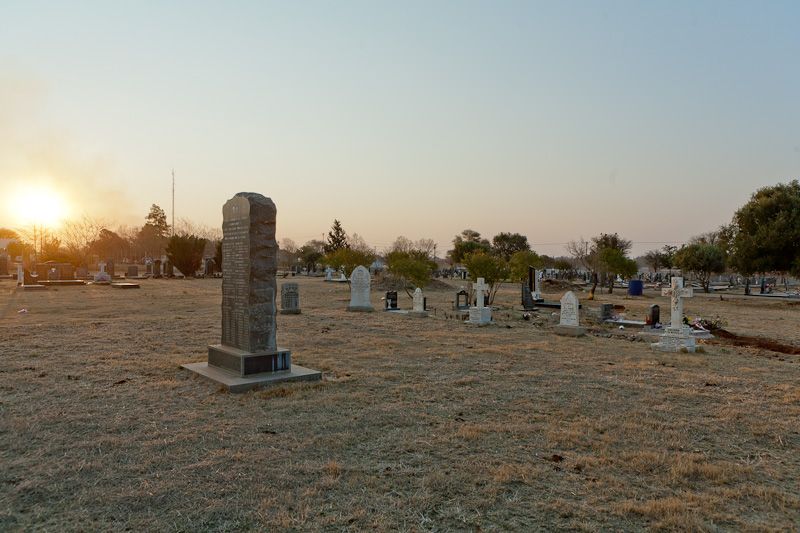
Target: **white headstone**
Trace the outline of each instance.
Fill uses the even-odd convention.
[[[415,289],[412,299],[413,302],[412,309],[415,312],[425,312],[424,303],[424,297],[421,289],[419,287]]]
[[[99,265],[100,271],[95,275],[94,280],[96,282],[111,282],[111,276],[105,271],[106,263],[101,262]]]
[[[17,285],[24,285],[24,268],[22,263],[18,263],[20,264],[17,264]]]
[[[327,267],[325,270],[325,281],[331,281],[333,280],[332,276],[334,271],[331,267]]]
[[[484,292],[488,287],[485,283],[484,278],[479,278],[474,286],[476,293],[476,306],[470,307],[469,314],[469,321],[471,324],[484,325],[491,322],[491,308],[484,305]]]
[[[564,326],[579,326],[579,304],[578,299],[572,291],[568,291],[560,300],[561,308],[559,325]]]
[[[541,283],[543,279],[544,271],[539,271],[534,273],[534,289],[532,297],[535,301],[542,300],[541,291]]]
[[[680,351],[692,352],[696,352],[696,344],[695,339],[692,334],[691,328],[683,324],[683,298],[688,298],[693,297],[693,289],[690,287],[684,287],[684,281],[682,277],[673,277],[671,280],[671,287],[662,290],[662,295],[671,297],[671,325],[665,329],[658,343],[651,344],[651,348],[661,351],[672,352],[682,352]]]
[[[363,266],[358,266],[353,271],[350,278],[351,286],[351,299],[348,308],[349,311],[372,311],[373,308],[370,302],[370,289],[371,279],[370,274],[367,268]]]

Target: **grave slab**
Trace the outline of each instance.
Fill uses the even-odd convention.
[[[206,379],[223,386],[231,393],[240,393],[264,386],[283,382],[300,381],[316,381],[321,379],[321,372],[303,367],[299,365],[292,365],[290,370],[248,375],[249,376],[242,377],[204,362],[183,364],[181,367],[197,374]]]

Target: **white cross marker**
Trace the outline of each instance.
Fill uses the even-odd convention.
[[[671,280],[671,288],[662,289],[662,296],[671,296],[671,328],[677,329],[681,329],[683,325],[683,298],[689,298],[693,297],[693,289],[690,287],[686,288],[682,277],[673,277]]]
[[[484,291],[489,287],[485,283],[482,277],[478,279],[475,285],[475,290],[477,291],[476,296],[476,308],[484,308]]]

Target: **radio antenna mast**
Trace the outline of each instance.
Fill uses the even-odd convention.
[[[176,235],[175,234],[175,178],[174,167],[172,170],[172,236]]]

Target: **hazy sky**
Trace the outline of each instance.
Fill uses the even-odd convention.
[[[524,233],[539,252],[560,255],[566,240],[617,231],[638,243],[636,253],[718,227],[758,188],[800,176],[800,2],[376,2],[0,2],[0,190],[23,182],[51,184],[67,197],[73,210],[140,225],[151,203],[170,209],[170,169],[177,173],[176,215],[212,226],[221,224],[221,204],[238,191],[255,191],[272,197],[278,207],[278,234],[301,243],[322,236],[334,218],[381,249],[399,235],[434,238],[445,251],[454,235],[468,226],[489,237],[503,230]],[[0,212],[0,225],[14,225],[7,211]]]

